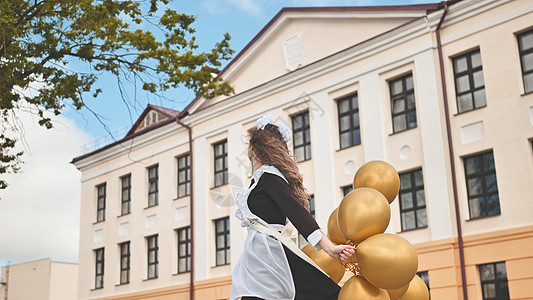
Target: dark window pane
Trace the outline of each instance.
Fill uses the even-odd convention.
[[[480,165],[479,156],[472,156],[474,157],[470,157],[465,160],[466,170],[466,174],[469,175],[480,172]]]
[[[496,286],[494,283],[491,283],[483,285],[483,293],[485,298],[495,298],[496,296]]]
[[[458,93],[462,93],[466,92],[470,90],[470,86],[469,77],[470,76],[466,75],[464,76],[463,76],[456,78],[457,91]]]
[[[533,91],[533,72],[529,74],[523,76],[524,85],[525,87],[525,92],[527,93]]]
[[[457,97],[458,107],[459,112],[463,112],[472,110],[474,107],[473,108],[472,94],[468,93]]]
[[[408,76],[405,81],[406,83],[406,90],[410,90],[414,88],[413,81],[413,80],[412,76]],[[414,97],[413,98],[414,100]]]
[[[300,129],[302,127],[303,123],[302,115],[301,117],[300,115],[298,116],[293,117],[293,129]]]
[[[401,214],[402,218],[402,226],[403,230],[415,229],[415,226],[414,211],[409,211]]]
[[[528,71],[532,71],[533,69],[533,53],[529,53],[522,56],[522,61],[523,71],[527,72]]]
[[[350,119],[351,119],[350,115],[345,115],[347,116],[344,116],[339,119],[340,129],[342,131],[349,130],[351,128],[351,124]]]
[[[467,61],[466,57],[461,57],[454,60],[455,73],[460,73],[466,71],[468,67],[467,65]]]
[[[424,190],[420,190],[416,191],[416,203],[418,207],[426,206],[425,205],[425,195]]]
[[[424,208],[425,209],[420,209],[416,211],[417,222],[417,226],[420,228],[423,227],[427,227],[427,220],[426,209]]]
[[[393,113],[396,114],[401,113],[405,111],[405,103],[404,99],[398,99],[393,101]]]
[[[413,207],[413,204],[412,193],[410,192],[406,193],[399,194],[402,196],[400,196],[402,205],[402,209],[408,209]]]
[[[533,31],[530,31],[520,35],[519,40],[520,50],[528,50],[533,48]]]
[[[480,51],[478,50],[476,51],[475,51],[471,54],[471,58],[472,68],[482,67],[480,66],[482,65]]]
[[[405,174],[401,174],[400,177],[401,189],[406,189],[411,187],[411,182],[410,178],[411,174],[409,173],[403,173]]]
[[[478,108],[486,106],[486,100],[485,89],[480,89],[482,90],[475,91],[474,94],[474,103],[476,108]]]
[[[484,85],[483,71],[481,70],[473,73],[474,87],[475,88],[483,87]]]
[[[344,113],[349,112],[350,108],[350,102],[347,100],[340,100],[338,101],[339,113]]]
[[[345,148],[350,146],[351,145],[350,138],[350,132],[345,132],[347,133],[342,133],[340,136],[340,142],[341,148]]]
[[[352,139],[352,143],[353,145],[357,145],[361,144],[360,131],[358,130],[356,130],[352,132],[353,135]]]
[[[393,81],[391,85],[391,91],[392,95],[397,95],[402,93],[403,91],[402,81],[400,80],[395,80],[397,81]]]
[[[401,115],[393,118],[393,124],[395,131],[396,132],[405,130],[407,127],[406,121],[406,117],[405,115]]]

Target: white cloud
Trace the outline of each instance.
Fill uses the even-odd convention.
[[[72,158],[80,154],[80,146],[88,142],[91,138],[88,134],[78,129],[72,121],[62,116],[53,117],[55,128],[48,130],[36,124],[36,118],[28,113],[19,113],[20,120],[24,127],[24,136],[29,149],[24,149],[23,162],[20,173],[3,176],[8,181],[9,187],[0,193],[0,264],[4,265],[9,261],[15,263],[48,257],[55,260],[77,262],[78,253],[80,190],[80,173],[74,166],[69,163]],[[20,148],[23,143],[18,143]]]

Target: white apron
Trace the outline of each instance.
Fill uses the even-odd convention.
[[[243,296],[253,296],[265,299],[272,299],[287,300],[294,299],[295,295],[295,288],[289,264],[281,242],[267,235],[261,233],[252,228],[244,219],[263,221],[251,212],[247,204],[248,196],[258,183],[261,176],[266,172],[282,177],[286,181],[287,181],[278,169],[272,166],[263,165],[257,170],[253,174],[254,183],[247,190],[237,194],[237,208],[236,217],[241,220],[241,226],[248,227],[248,235],[245,241],[244,249],[233,271],[230,299],[235,300]],[[280,232],[285,226],[278,224],[271,224],[269,225]]]

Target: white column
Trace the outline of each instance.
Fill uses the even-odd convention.
[[[230,191],[234,196],[237,191],[248,187],[249,181],[246,175],[246,167],[248,164],[247,149],[244,143],[247,139],[243,132],[242,124],[238,123],[230,126],[228,129],[228,169],[230,181]],[[243,250],[245,238],[246,238],[247,232],[241,225],[241,221],[234,216],[237,209],[234,199],[230,208],[230,213],[229,217],[230,229],[231,269],[233,270]],[[237,176],[234,178],[231,176]]]
[[[383,115],[382,102],[380,98],[380,92],[379,77],[377,73],[369,73],[361,77],[359,85],[360,86],[359,97],[360,108],[359,106],[362,139],[362,143],[366,162],[374,160],[386,160],[385,153],[385,132],[383,122],[384,118],[389,116]]]
[[[211,223],[208,216],[208,189],[209,185],[207,173],[209,169],[208,150],[205,137],[194,138],[193,152],[194,196],[194,246],[194,269],[195,281],[208,279],[210,251],[209,247],[214,247],[213,243],[209,243],[208,237]]]
[[[447,146],[444,141],[446,141],[444,123],[441,119],[439,100],[439,92],[436,75],[438,71],[435,68],[434,57],[431,49],[417,56],[415,60],[416,88],[417,96],[419,123],[421,134],[423,157],[423,167],[425,186],[427,214],[432,240],[437,240],[452,237],[453,235],[451,197],[449,192],[447,179],[449,171],[446,167]]]
[[[336,133],[335,129],[331,127],[331,119],[332,115],[330,101],[326,92],[311,95],[312,102],[310,110],[311,110],[311,141],[314,173],[315,191],[315,200],[316,220],[325,233],[327,230],[327,222],[330,214],[335,208],[336,203],[335,198],[335,181],[333,177],[334,172],[333,167],[334,148],[331,135]],[[314,106],[318,106],[321,108],[312,110]]]

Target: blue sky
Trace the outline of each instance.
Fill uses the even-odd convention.
[[[77,262],[78,248],[80,201],[81,188],[80,183],[80,173],[70,162],[72,158],[81,154],[81,146],[96,140],[101,142],[103,138],[109,138],[109,134],[90,112],[86,110],[78,112],[67,110],[65,115],[54,118],[55,128],[50,131],[36,125],[35,116],[22,114],[20,122],[24,124],[26,142],[21,144],[25,153],[21,172],[17,174],[7,174],[6,179],[10,184],[7,190],[0,191],[0,238],[2,245],[0,249],[0,266],[48,257],[61,261]],[[217,42],[221,40],[224,33],[228,32],[232,35],[231,46],[238,53],[283,7],[294,6],[358,6],[415,4],[441,2],[434,0],[350,0],[211,0],[185,1],[173,1],[172,7],[179,11],[198,16],[194,26],[197,30],[197,42],[204,51],[209,49]],[[102,76],[97,84],[104,90],[98,99],[87,98],[88,106],[103,117],[103,121],[111,133],[130,128],[148,103],[160,105],[180,110],[194,98],[193,94],[183,88],[164,95],[173,101],[164,101],[139,92],[138,99],[139,103],[132,107],[131,117],[121,100],[115,78]],[[115,138],[121,139],[126,132],[121,131]]]
[[[171,6],[178,11],[197,16],[197,20],[193,25],[197,31],[197,41],[202,51],[207,51],[217,42],[221,40],[224,33],[228,32],[232,36],[231,47],[236,51],[234,55],[244,48],[249,41],[284,7],[327,6],[358,6],[415,4],[441,2],[434,0],[338,0],[211,0],[192,1],[173,1]],[[88,106],[94,111],[102,116],[102,120],[108,128],[107,130],[89,111],[76,112],[78,111],[67,110],[66,116],[71,119],[83,130],[91,135],[97,142],[110,141],[110,132],[120,139],[136,120],[148,103],[156,104],[175,109],[180,110],[194,98],[193,93],[185,89],[179,89],[169,92],[164,95],[172,100],[167,101],[147,94],[141,91],[137,94],[138,105],[131,107],[131,116],[121,99],[115,77],[105,76],[99,80],[98,85],[104,90],[98,99],[87,97]],[[133,86],[131,84],[127,90],[131,91]]]

